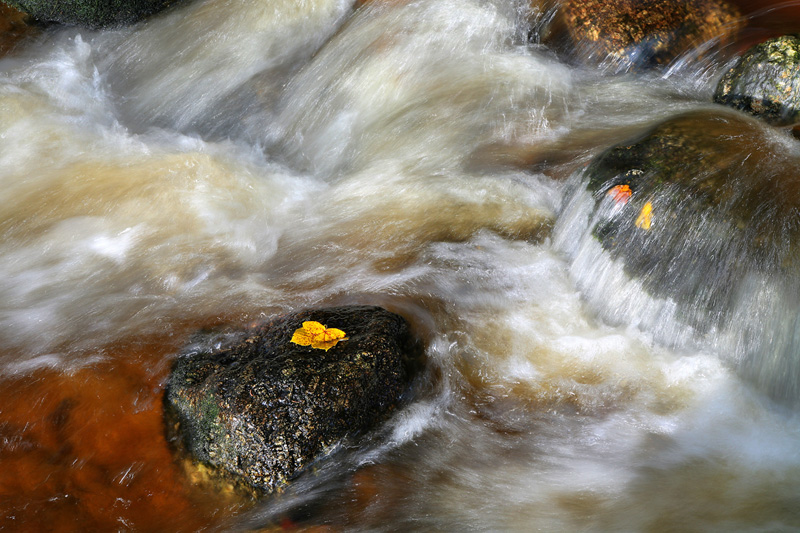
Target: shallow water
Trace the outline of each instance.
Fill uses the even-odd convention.
[[[0,63],[0,366],[3,382],[0,405],[0,524],[10,529],[186,531],[329,526],[332,531],[790,531],[800,529],[800,420],[794,407],[774,401],[768,390],[746,377],[713,338],[685,344],[669,337],[686,333],[668,311],[649,318],[651,300],[598,249],[574,250],[585,227],[565,199],[578,171],[601,150],[679,112],[708,109],[715,82],[732,50],[754,36],[800,27],[800,3],[757,11],[742,43],[711,57],[685,58],[665,71],[619,76],[571,63],[558,50],[528,42],[530,10],[524,2],[464,0],[375,2],[359,9],[341,0],[199,0],[130,29],[101,32],[51,28]],[[283,311],[339,303],[376,303],[404,315],[427,345],[428,369],[415,386],[417,398],[356,449],[340,449],[282,496],[252,506],[197,484],[172,457],[162,434],[161,397],[170,362],[195,329],[224,323],[243,325]]]

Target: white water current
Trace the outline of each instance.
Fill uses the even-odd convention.
[[[570,246],[583,230],[569,227],[562,205],[569,176],[602,150],[667,117],[693,109],[712,109],[711,95],[721,65],[712,60],[681,62],[672,70],[641,74],[615,74],[567,63],[549,48],[526,41],[533,14],[525,2],[510,0],[425,0],[371,3],[356,10],[349,0],[197,0],[131,28],[96,32],[71,28],[48,31],[18,53],[0,60],[0,372],[21,376],[49,366],[67,373],[103,358],[102,348],[129,337],[165,334],[175,326],[225,315],[244,321],[311,306],[350,303],[380,304],[405,316],[425,343],[429,367],[416,400],[393,417],[376,445],[346,461],[387,466],[372,503],[340,513],[324,505],[316,521],[346,524],[346,531],[800,531],[800,416],[745,379],[715,345],[675,346],[662,342],[665,329],[682,335],[680,324],[662,326],[657,339],[637,318],[640,287],[619,269],[594,281],[620,284],[620,312],[599,312],[591,279],[576,271]],[[263,503],[232,527],[257,524],[321,491],[328,500],[347,499],[319,481],[303,481],[285,501]]]

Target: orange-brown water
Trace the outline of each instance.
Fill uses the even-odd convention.
[[[162,413],[162,397],[170,356],[177,347],[175,339],[153,339],[107,349],[102,362],[70,372],[44,369],[19,377],[5,378],[0,386],[0,465],[0,500],[2,507],[1,527],[16,531],[101,531],[124,530],[151,531],[196,531],[224,521],[240,509],[240,504],[206,494],[193,488],[176,462],[164,437]]]
[[[731,3],[737,6],[748,22],[741,39],[739,49],[745,49],[753,44],[772,37],[797,32],[800,27],[800,7],[796,2],[786,1],[732,0]]]
[[[347,471],[337,487],[303,517],[255,506],[276,529],[329,530],[643,530],[659,531],[726,528],[754,528],[771,522],[800,528],[796,416],[776,409],[713,355],[667,351],[633,329],[610,328],[588,310],[568,274],[568,265],[548,240],[560,186],[549,179],[567,174],[551,160],[578,166],[603,145],[625,139],[636,126],[703,103],[693,79],[673,92],[652,90],[654,81],[589,79],[538,50],[508,45],[515,20],[509,1],[368,2],[359,12],[346,5],[342,22],[331,1],[275,2],[275,16],[260,2],[240,0],[241,17],[229,17],[226,2],[198,1],[204,8],[137,28],[115,41],[107,34],[58,37],[57,27],[22,51],[33,57],[2,64],[16,85],[2,95],[2,118],[18,128],[0,139],[13,198],[3,198],[2,265],[20,281],[3,286],[0,362],[8,364],[0,378],[0,528],[12,531],[222,531],[253,510],[250,504],[193,484],[164,439],[161,401],[171,361],[197,327],[227,321],[242,322],[259,314],[350,297],[403,310],[425,308],[430,360],[441,372],[433,391],[394,420],[391,451]],[[800,3],[736,1],[751,20],[739,48],[768,36],[800,29]],[[507,142],[542,165],[508,174],[507,164],[492,166],[492,148]],[[82,78],[112,94],[86,97],[71,85]],[[262,145],[289,170],[260,161]],[[305,41],[293,54],[282,55],[289,38]],[[233,64],[247,82],[229,87]],[[249,107],[254,101],[273,112],[265,118]],[[237,147],[212,143],[230,134]],[[211,93],[217,100],[185,110]],[[264,37],[284,30],[278,45]],[[321,29],[302,26],[318,15]],[[123,125],[102,130],[110,116]],[[177,56],[187,62],[170,77]]]

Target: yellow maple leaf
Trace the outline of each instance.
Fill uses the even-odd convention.
[[[333,347],[340,341],[347,340],[345,332],[339,329],[333,328],[328,328],[324,325],[315,321],[304,321],[302,327],[294,332],[291,342],[303,346],[310,346],[316,349],[322,349],[326,351]]]
[[[635,222],[636,227],[646,230],[650,230],[652,219],[652,212],[653,208],[651,202],[647,202],[643,207],[638,216]]]

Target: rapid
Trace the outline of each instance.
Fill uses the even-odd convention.
[[[796,404],[779,401],[740,370],[728,346],[703,339],[681,342],[686,329],[666,311],[654,317],[643,289],[586,238],[577,200],[567,201],[582,168],[605,149],[666,118],[686,111],[715,109],[710,96],[727,58],[724,54],[684,58],[666,69],[630,75],[571,63],[539,40],[553,7],[514,0],[375,1],[356,8],[351,0],[195,0],[132,27],[105,31],[53,28],[0,62],[0,460],[0,527],[18,530],[192,531],[326,526],[338,531],[800,531],[800,420]],[[194,484],[171,456],[160,425],[161,396],[171,360],[196,329],[223,324],[248,324],[285,311],[344,303],[377,304],[405,316],[426,346],[427,368],[415,385],[415,398],[358,449],[339,449],[284,494],[253,505]]]

